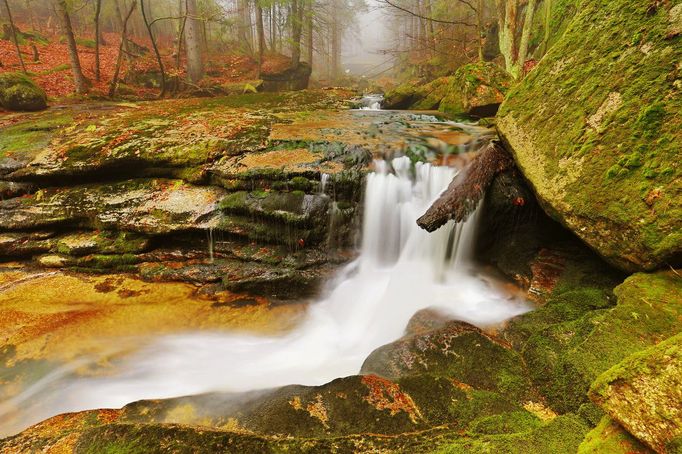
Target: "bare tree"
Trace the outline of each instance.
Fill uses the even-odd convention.
[[[96,81],[100,82],[100,45],[101,41],[100,32],[100,16],[101,12],[102,0],[96,0],[95,5],[95,14],[94,18],[95,34],[95,77]]]
[[[147,14],[145,10],[145,0],[140,0],[140,5],[144,23],[151,41],[153,50],[159,67],[161,79],[161,90],[159,96],[160,98],[164,96],[166,91],[166,76],[164,67],[163,63],[152,29],[152,27],[148,19]]]
[[[121,38],[118,53],[117,60],[109,91],[109,97],[113,97],[115,95],[118,84],[118,80],[122,63],[123,56],[127,40],[127,29],[129,20],[133,13],[137,5],[136,0],[133,0],[132,4],[126,16],[122,21],[122,27]]]
[[[67,42],[71,64],[72,73],[74,78],[76,93],[81,94],[86,93],[88,89],[88,82],[83,74],[79,58],[77,46],[72,27],[71,20],[66,3],[66,0],[56,0],[55,8],[58,13],[62,28]]]
[[[25,74],[27,72],[26,68],[21,51],[19,46],[17,32],[16,28],[10,8],[8,0],[4,0],[4,2],[8,18],[13,40],[19,60],[22,70]]]

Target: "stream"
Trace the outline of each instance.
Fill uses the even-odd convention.
[[[477,267],[471,259],[478,221],[475,214],[463,224],[450,223],[433,234],[420,230],[415,221],[449,184],[456,172],[454,168],[418,162],[414,166],[408,157],[398,157],[389,161],[377,160],[366,181],[361,250],[358,258],[342,269],[328,285],[322,298],[310,306],[302,322],[291,332],[278,336],[264,336],[219,332],[192,332],[159,337],[119,361],[113,373],[92,377],[77,376],[76,370],[86,362],[52,372],[9,401],[0,404],[0,418],[12,409],[21,408],[21,416],[7,432],[14,432],[56,414],[99,408],[117,408],[137,400],[166,398],[217,391],[237,392],[278,387],[289,384],[319,385],[339,377],[357,374],[365,359],[374,349],[400,338],[410,318],[422,308],[437,308],[451,317],[483,327],[490,327],[531,309],[526,302],[509,295],[496,280]],[[368,107],[376,108],[374,100]]]

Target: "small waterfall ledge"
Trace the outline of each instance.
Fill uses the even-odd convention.
[[[389,161],[375,161],[375,171],[367,177],[361,255],[336,277],[326,298],[311,306],[306,317],[295,330],[283,336],[267,337],[229,333],[203,332],[161,337],[117,365],[113,374],[96,377],[78,377],[74,369],[60,369],[3,405],[5,409],[21,407],[26,418],[20,422],[23,427],[59,413],[119,406],[138,400],[165,398],[216,391],[244,391],[277,387],[293,383],[317,386],[337,378],[358,373],[364,360],[373,350],[400,337],[411,316],[421,309],[435,307],[453,317],[483,327],[496,324],[531,309],[524,301],[515,300],[496,288],[494,281],[479,273],[471,260],[476,227],[476,214],[460,224],[451,222],[432,235],[420,229],[414,221],[444,190],[457,171],[453,168],[420,163],[413,166],[409,158],[401,157]]]

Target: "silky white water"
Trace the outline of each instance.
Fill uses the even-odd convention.
[[[368,94],[362,98],[360,110],[382,110],[382,103],[385,97],[381,94]]]
[[[243,391],[292,384],[318,385],[339,377],[358,373],[364,359],[376,348],[400,337],[411,316],[420,309],[435,306],[457,318],[481,326],[493,325],[529,309],[524,302],[512,299],[496,288],[492,280],[478,274],[470,261],[476,224],[475,216],[461,225],[450,224],[431,235],[418,228],[415,221],[448,184],[454,175],[454,169],[418,163],[414,168],[408,158],[402,157],[389,162],[375,162],[376,172],[367,176],[361,254],[357,260],[345,268],[337,278],[326,298],[310,307],[305,320],[291,333],[278,337],[217,333],[193,333],[162,337],[121,362],[114,375],[92,378],[77,377],[70,368],[56,371],[17,397],[0,405],[0,418],[11,409],[22,408],[22,418],[0,432],[11,433],[58,413],[106,407],[118,407],[140,399],[163,398],[213,391]]]

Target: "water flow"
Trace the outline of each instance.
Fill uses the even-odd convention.
[[[76,377],[73,372],[41,383],[6,404],[4,408],[20,408],[26,417],[17,424],[16,430],[58,413],[105,407],[118,407],[139,399],[164,398],[213,391],[242,391],[274,387],[293,383],[319,385],[338,377],[356,374],[371,351],[400,337],[411,316],[420,309],[435,306],[451,313],[453,317],[482,326],[495,324],[529,309],[523,302],[509,299],[488,279],[476,273],[469,260],[476,222],[474,218],[462,224],[450,224],[431,235],[418,228],[415,221],[453,178],[454,169],[421,164],[414,166],[404,157],[389,162],[376,161],[376,171],[367,178],[362,247],[359,259],[345,268],[327,298],[311,306],[306,318],[296,330],[281,337],[261,337],[241,334],[195,333],[162,337],[121,363],[113,376],[90,378]]]
[[[359,110],[382,110],[382,103],[384,99],[384,96],[380,94],[368,94],[363,97],[361,101],[362,105]]]

